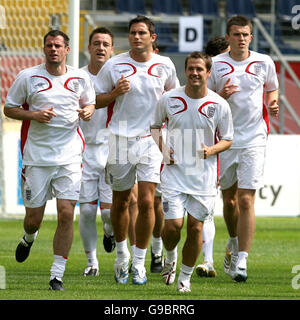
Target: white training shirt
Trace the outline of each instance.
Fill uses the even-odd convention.
[[[229,77],[231,79],[230,83],[238,85],[240,92],[235,93],[227,100],[231,108],[234,126],[234,138],[231,148],[244,148],[256,146],[266,146],[269,125],[268,118],[268,113],[264,101],[264,91],[272,91],[278,89],[278,81],[274,63],[268,55],[262,54],[250,50],[250,56],[242,61],[236,61],[231,58],[228,52],[212,57],[213,63],[211,76],[208,80],[208,88],[220,93]]]
[[[156,54],[152,54],[152,58],[146,62],[137,62],[131,58],[129,52],[126,52],[110,58],[101,69],[97,76],[95,87],[96,94],[105,93],[109,93],[116,85],[122,74],[130,81],[130,91],[116,98],[109,127],[113,134],[125,137],[132,137],[141,136],[149,134],[149,130],[151,122],[151,117],[158,100],[164,92],[176,87],[177,80],[175,67],[170,58]]]
[[[52,118],[50,123],[40,123],[36,121],[25,120],[22,124],[21,135],[21,149],[23,157],[23,165],[45,166],[62,165],[81,162],[85,141],[79,125],[78,109],[87,105],[95,104],[95,93],[90,78],[86,72],[67,65],[67,71],[64,75],[56,76],[49,74],[44,63],[21,71],[17,76],[8,93],[5,103],[5,107],[17,107],[22,106],[30,111],[38,111],[52,107],[57,116]]]
[[[214,155],[205,160],[196,155],[196,150],[202,149],[202,143],[208,146],[214,145],[219,139],[224,140],[232,140],[233,136],[233,129],[231,113],[229,105],[224,99],[214,92],[208,89],[208,94],[204,97],[200,99],[193,99],[187,96],[185,92],[185,86],[166,92],[161,98],[153,115],[151,128],[160,128],[165,120],[167,124],[167,142],[174,151],[176,164],[170,165],[164,165],[161,175],[161,185],[162,189],[165,187],[188,194],[212,196],[217,194],[218,172],[218,156]]]
[[[99,144],[108,143],[109,130],[107,127],[109,122],[110,116],[112,110],[112,106],[109,106],[105,108],[96,109],[90,121],[86,121],[80,120],[80,126],[84,134],[86,144]],[[93,84],[96,82],[97,76],[89,72],[88,67],[89,66],[85,66],[81,68],[81,69],[87,72]]]

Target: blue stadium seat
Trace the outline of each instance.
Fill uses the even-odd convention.
[[[174,52],[178,51],[178,45],[174,40],[172,37],[172,33],[173,35],[172,29],[169,24],[165,23],[155,23],[155,29],[157,36],[158,46],[160,50],[170,52]]]
[[[182,15],[182,8],[181,1],[179,0],[153,0],[152,3],[152,13],[155,15],[163,14],[174,15]]]
[[[117,13],[128,13],[141,14],[145,14],[146,12],[145,5],[145,1],[143,0],[116,0],[116,9]]]
[[[219,12],[218,1],[216,0],[190,0],[189,3],[189,11],[190,15],[201,14],[205,15],[206,17],[210,16],[211,17],[217,17],[219,16]]]
[[[280,24],[276,23],[275,22],[274,28],[275,26],[274,35],[274,40],[275,42],[282,54],[299,54],[300,52],[299,50],[291,47],[290,44],[285,41],[284,41],[282,33],[280,26]],[[271,48],[270,47],[268,43],[262,35],[260,31],[258,31],[258,42],[259,50],[262,51],[267,51]],[[269,35],[271,31],[270,22],[265,21],[261,20],[262,23]]]
[[[288,21],[290,21],[294,15],[292,13],[292,9],[296,4],[300,4],[298,0],[277,0],[276,5],[276,13],[277,17],[281,20]]]
[[[256,14],[254,6],[252,1],[250,0],[227,0],[226,3],[226,17],[230,17],[234,15],[241,15],[245,16],[249,19],[251,19],[256,16]]]

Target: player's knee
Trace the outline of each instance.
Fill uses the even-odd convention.
[[[242,194],[244,195],[239,196],[239,205],[240,211],[249,210],[253,207],[254,203],[253,199],[250,195],[246,194]]]
[[[224,210],[231,211],[233,211],[237,205],[237,199],[235,198],[224,198],[223,201]]]

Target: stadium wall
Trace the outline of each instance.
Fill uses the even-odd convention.
[[[300,135],[270,135],[267,147],[264,180],[264,187],[257,192],[256,205],[256,216],[300,216],[300,136]],[[5,183],[6,211],[9,216],[23,215],[25,212],[21,196],[20,187],[21,182],[20,177],[21,168],[20,141],[19,131],[8,131],[4,133],[4,161]],[[45,214],[56,214],[56,201],[51,199],[47,204]],[[222,216],[222,204],[221,193],[219,192],[216,205],[215,216]],[[79,215],[79,208],[77,205],[75,213]]]

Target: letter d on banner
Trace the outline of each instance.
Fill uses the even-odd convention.
[[[200,16],[190,17],[179,17],[179,52],[183,52],[202,51],[203,47],[203,18],[200,14]]]

